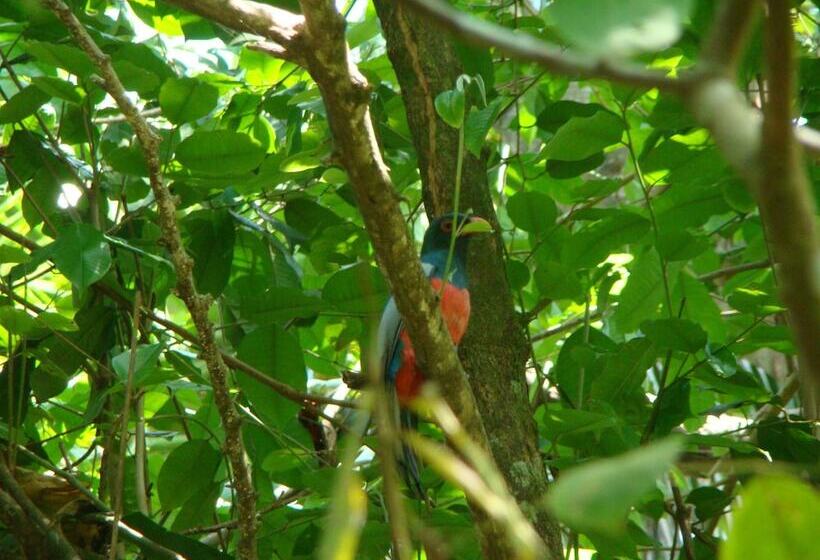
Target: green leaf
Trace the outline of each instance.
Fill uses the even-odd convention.
[[[112,64],[124,87],[128,91],[134,91],[143,96],[150,96],[160,85],[160,78],[154,73],[147,70],[141,65],[128,60],[117,60],[115,59]]]
[[[184,223],[186,231],[190,237],[187,247],[194,260],[194,277],[197,288],[202,292],[210,294],[215,297],[221,294],[229,280],[233,258],[235,239],[235,231],[234,220],[226,210],[205,210],[191,214],[187,217]]]
[[[643,321],[654,316],[664,296],[663,278],[660,259],[656,251],[650,249],[639,256],[631,267],[628,281],[619,297],[619,305],[612,318],[620,333],[628,333],[636,330]]]
[[[464,127],[464,132],[465,146],[474,156],[479,157],[487,135],[498,115],[503,103],[507,100],[501,97],[497,97],[490,102],[487,106],[480,109],[474,109],[469,112]]]
[[[610,58],[622,57],[645,51],[660,50],[673,44],[681,36],[683,25],[694,3],[690,0],[557,0],[548,8],[558,33],[576,46],[593,55]]]
[[[217,105],[219,92],[215,86],[200,81],[194,78],[171,78],[164,82],[159,93],[159,102],[164,116],[175,125],[194,121],[209,114]]]
[[[704,224],[711,216],[724,214],[732,210],[726,201],[720,188],[708,181],[701,184],[677,188],[673,187],[659,197],[653,204],[658,223],[662,226],[670,226],[676,228],[696,227]]]
[[[322,291],[322,298],[339,310],[346,313],[378,314],[382,309],[388,294],[388,289],[385,281],[378,268],[369,265],[365,263],[360,263],[339,270],[328,279]]]
[[[4,305],[0,307],[0,325],[11,333],[23,336],[28,336],[38,330],[38,324],[35,318],[31,316],[25,311],[21,309],[17,309],[9,305]]]
[[[20,121],[33,114],[43,105],[50,100],[51,95],[33,84],[25,87],[10,98],[4,105],[0,106],[0,124],[6,124]]]
[[[183,555],[184,558],[202,560],[231,560],[233,557],[219,551],[192,538],[181,535],[168,530],[148,517],[138,512],[134,512],[123,517],[124,523],[146,537],[152,543],[156,543],[167,549]],[[146,558],[157,559],[155,547],[144,545],[141,541],[139,545]]]
[[[81,103],[85,96],[80,89],[69,82],[58,78],[47,76],[38,76],[31,79],[32,84],[49,96],[56,97],[75,104]]]
[[[454,128],[461,128],[464,122],[465,104],[465,95],[464,91],[457,89],[444,91],[435,98],[435,108],[440,117],[449,125]]]
[[[545,194],[533,191],[524,191],[514,194],[507,202],[507,211],[514,224],[519,228],[528,232],[538,234],[548,231],[553,225],[557,217],[557,208],[555,202]]]
[[[701,521],[705,521],[716,515],[721,513],[733,500],[732,496],[717,488],[709,486],[704,486],[693,489],[686,498],[686,502],[695,506],[695,511],[697,518]]]
[[[106,154],[105,158],[113,170],[124,174],[145,177],[149,175],[147,165],[141,147],[136,143],[129,146],[118,146]]]
[[[590,267],[596,265],[621,246],[641,240],[649,230],[650,224],[648,220],[636,213],[625,211],[618,211],[590,225],[572,235],[569,242],[562,247],[562,261],[569,266],[579,268]]]
[[[95,72],[96,68],[89,57],[81,49],[68,45],[59,44],[37,41],[29,41],[25,47],[27,52],[44,63],[62,68],[75,75],[81,78],[85,78]]]
[[[258,328],[245,336],[239,346],[238,351],[239,358],[272,378],[279,380],[299,391],[305,392],[307,383],[305,365],[301,347],[297,338],[277,325]],[[237,381],[244,395],[248,398],[256,414],[273,425],[283,428],[296,419],[301,406],[277,394],[274,390],[241,371],[236,371]]]
[[[577,406],[588,399],[593,378],[597,377],[602,370],[604,364],[605,356],[617,351],[619,347],[616,343],[597,329],[590,327],[586,333],[586,328],[582,327],[567,338],[560,350],[555,368],[554,374],[563,392],[571,402]],[[583,367],[584,375],[580,375]],[[579,384],[583,379],[583,387]]]
[[[616,457],[597,461],[577,467],[564,473],[548,494],[547,503],[556,517],[579,531],[597,531],[609,536],[616,536],[626,531],[626,514],[642,497],[655,487],[656,479],[670,470],[682,448],[681,439],[669,438],[662,441],[637,449]]]
[[[709,239],[705,236],[700,235],[696,236],[683,229],[667,229],[660,230],[656,247],[659,253],[667,262],[678,261],[687,261],[705,252],[710,246]]]
[[[293,155],[283,160],[280,165],[280,170],[286,173],[297,173],[318,167],[322,164],[321,159],[314,153],[302,152]]]
[[[588,117],[573,117],[558,129],[553,137],[548,143],[544,153],[550,159],[566,161],[584,160],[595,155],[607,147],[617,143],[621,140],[624,128],[623,121],[616,115],[607,111],[598,111]]]
[[[213,482],[222,459],[222,454],[207,441],[195,439],[181,444],[172,451],[162,464],[157,480],[157,489],[161,505],[165,511],[169,511],[182,505],[191,498],[201,492],[207,491]]]
[[[670,318],[664,319],[644,321],[640,326],[642,332],[657,346],[662,349],[675,350],[692,353],[704,348],[707,341],[707,334],[699,325],[687,319]]]
[[[164,345],[158,343],[147,345],[138,345],[135,352],[133,378],[135,387],[143,386],[147,377],[157,369],[159,357],[164,349]],[[127,381],[129,368],[131,357],[131,350],[128,349],[112,358],[111,365],[123,384]]]
[[[645,338],[634,338],[623,344],[619,351],[609,356],[601,374],[593,381],[591,391],[591,398],[612,403],[616,406],[623,401],[640,393],[640,388],[646,376],[647,371],[655,361],[657,354],[657,349],[651,341]]]
[[[820,497],[813,487],[797,479],[780,475],[753,479],[741,494],[741,505],[735,514],[727,540],[722,547],[721,560],[788,560],[817,558],[817,521],[820,517]]]
[[[193,171],[217,175],[222,174],[243,173],[251,171],[260,165],[265,156],[265,152],[259,143],[246,134],[225,130],[208,131],[198,130],[185,140],[177,147],[176,156],[180,163]]]
[[[720,310],[704,284],[690,275],[683,272],[679,275],[674,297],[678,299],[685,298],[685,303],[683,316],[703,327],[712,341],[724,342],[727,332],[727,326],[721,316]]]
[[[583,291],[581,283],[575,271],[559,263],[550,261],[539,264],[535,271],[534,276],[535,283],[541,296],[547,298],[555,300],[564,299],[574,299],[580,296]]]
[[[101,232],[87,224],[80,223],[69,225],[60,231],[56,241],[52,245],[54,263],[58,268],[78,289],[83,290],[102,278],[108,271],[112,262],[109,246]]]
[[[574,435],[591,431],[596,431],[616,425],[616,420],[615,416],[602,414],[578,409],[557,409],[550,407],[544,411],[541,421],[546,437],[553,439],[566,435]]]
[[[240,311],[244,318],[260,325],[297,318],[308,318],[314,316],[325,307],[320,298],[305,294],[297,288],[281,286],[272,286],[268,280],[255,276],[244,276],[231,283],[238,295],[240,306]]]

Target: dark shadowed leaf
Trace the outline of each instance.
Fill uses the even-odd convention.
[[[516,226],[525,231],[532,233],[543,233],[552,227],[557,216],[557,208],[555,202],[545,194],[533,191],[523,191],[515,194],[508,200],[507,211]]]
[[[215,108],[218,100],[218,89],[210,84],[204,83],[194,78],[173,78],[165,81],[160,90],[159,95],[160,106],[164,115],[172,122],[176,124],[194,121],[206,115]]]
[[[196,494],[207,490],[212,484],[222,458],[221,453],[206,440],[192,440],[183,443],[174,449],[167,457],[160,470],[157,480],[157,489],[160,501],[164,510],[168,511],[179,507]]]
[[[641,331],[657,346],[662,349],[676,350],[693,353],[705,347],[707,339],[706,333],[698,324],[686,319],[669,318],[671,319],[664,319],[645,321],[640,325]]]

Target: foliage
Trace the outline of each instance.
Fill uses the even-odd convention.
[[[708,136],[669,93],[552,75],[483,50],[462,47],[467,76],[434,100],[442,121],[460,129],[466,151],[486,155],[512,289],[533,344],[527,379],[546,469],[557,482],[544,504],[565,524],[566,546],[597,550],[600,558],[640,558],[672,548],[679,557],[715,558],[722,547],[725,559],[810,557],[818,496],[800,477],[817,482],[820,446],[794,392],[795,352],[758,208]],[[335,434],[344,450],[358,412],[329,405],[321,410],[333,423],[277,392],[247,367],[301,392],[353,399],[343,379],[359,369],[388,293],[342,163],[337,159],[321,93],[303,68],[250,49],[245,37],[160,1],[75,0],[71,7],[113,63],[128,92],[161,136],[161,167],[178,201],[178,219],[199,290],[213,298],[211,313],[222,350],[239,360],[230,365],[261,516],[259,547],[261,558],[332,557],[383,558],[390,553],[390,527],[383,508],[383,481],[366,435],[357,460],[336,461]],[[17,446],[49,463],[69,469],[106,503],[112,503],[118,462],[124,468],[124,515],[150,539],[191,558],[221,557],[218,550],[181,535],[209,534],[198,528],[232,520],[234,496],[213,394],[186,309],[173,292],[175,273],[161,235],[145,162],[132,130],[98,84],[93,64],[50,13],[25,0],[0,3],[0,217],[0,436],[5,454],[27,468],[44,468]],[[673,73],[692,65],[713,16],[713,2],[705,0],[557,0],[551,3],[459,2],[474,15],[576,48],[585,54],[627,57]],[[425,226],[417,155],[397,82],[373,7],[360,0],[347,3],[347,39],[372,91],[373,122],[411,230],[419,241]],[[429,467],[423,477],[436,506],[414,514],[456,558],[475,558],[480,552],[463,491]],[[800,49],[800,118],[818,127],[817,5],[798,1],[793,23]],[[759,102],[760,38],[756,36],[739,73],[750,102]],[[128,453],[118,458],[120,426],[129,376],[134,394]],[[680,543],[679,515],[688,519],[687,546]],[[135,326],[133,304],[137,291],[145,305]],[[127,544],[128,554],[151,553],[142,545]],[[423,434],[441,439],[439,428],[427,425]],[[276,501],[297,494],[298,507]],[[234,544],[217,543],[230,556]]]

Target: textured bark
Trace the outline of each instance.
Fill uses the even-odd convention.
[[[561,558],[562,550],[558,524],[536,505],[548,489],[546,474],[538,448],[536,427],[531,414],[524,375],[524,368],[529,350],[522,324],[515,312],[511,292],[506,277],[499,233],[494,237],[473,241],[468,259],[472,308],[470,327],[460,349],[461,358],[468,375],[487,434],[492,454],[522,510],[530,517],[553,557]],[[375,4],[387,42],[388,53],[399,80],[421,172],[426,210],[431,217],[451,210],[457,161],[458,133],[436,116],[433,101],[440,92],[452,88],[462,69],[452,43],[449,39],[391,0],[376,0]],[[496,216],[490,195],[485,161],[466,153],[463,169],[463,206],[486,218],[498,229]],[[486,551],[489,558],[504,558],[508,554],[500,541]]]

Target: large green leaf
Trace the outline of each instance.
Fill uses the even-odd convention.
[[[817,521],[820,517],[820,497],[815,489],[800,480],[780,475],[755,479],[741,494],[742,504],[735,515],[728,539],[721,551],[721,560],[787,560],[817,558]]]
[[[186,139],[177,147],[176,156],[179,162],[192,171],[216,175],[248,172],[258,167],[264,158],[266,152],[261,145],[246,134],[225,130],[205,131],[199,130]]]
[[[623,133],[624,128],[623,121],[616,115],[607,111],[598,111],[587,117],[573,117],[560,127],[547,145],[545,155],[550,159],[566,161],[584,160],[600,152],[605,148],[619,142]]]
[[[654,362],[657,355],[657,349],[651,341],[645,338],[635,338],[623,344],[619,351],[609,356],[601,373],[593,382],[591,392],[591,398],[609,402],[616,406],[632,396],[638,394],[647,372]]]
[[[681,35],[683,25],[693,4],[692,0],[555,0],[549,10],[559,33],[572,43],[591,54],[608,57],[624,56],[643,51],[662,49],[674,43]]]
[[[208,560],[230,560],[232,557],[193,538],[188,537],[169,531],[155,521],[139,512],[133,512],[123,517],[123,522],[139,534],[144,535],[151,544],[156,543],[167,549],[175,552],[187,559]],[[159,558],[154,547],[146,543],[144,538],[138,544],[146,558]]]
[[[279,380],[299,391],[306,391],[306,371],[301,347],[296,336],[275,325],[257,329],[245,336],[239,346],[238,354],[241,359],[272,378]],[[237,372],[237,379],[244,395],[248,398],[255,412],[262,418],[282,428],[294,422],[301,407],[297,404],[284,398],[267,386],[243,372]]]
[[[620,332],[627,333],[636,330],[643,321],[654,317],[664,296],[663,276],[660,259],[657,253],[651,249],[638,256],[631,269],[629,278],[626,285],[620,295],[618,308],[613,316],[613,320]]]
[[[562,259],[566,264],[580,268],[593,266],[603,260],[611,253],[625,244],[636,242],[642,239],[649,230],[650,224],[647,219],[635,213],[626,211],[618,211],[582,229],[573,235],[568,243],[562,249]]]
[[[646,321],[641,324],[641,331],[659,348],[693,353],[701,349],[705,346],[707,339],[706,333],[698,324],[686,319],[670,318]]]
[[[325,305],[320,298],[305,294],[298,288],[282,286],[274,286],[266,279],[256,276],[244,276],[231,283],[239,299],[239,307],[244,318],[260,325],[297,318],[307,318],[315,316]]]
[[[564,473],[548,494],[548,505],[558,519],[581,531],[595,531],[610,535],[618,535],[626,530],[626,516],[631,506],[635,504],[656,485],[656,479],[668,471],[682,449],[682,440],[671,438],[635,450],[617,457],[595,461]]]
[[[86,78],[96,70],[95,66],[85,52],[78,48],[70,45],[52,43],[41,41],[29,41],[26,45],[26,50],[36,58],[45,63],[64,69],[73,74],[81,78]]]
[[[175,448],[168,456],[163,463],[157,478],[157,489],[162,508],[167,511],[177,508],[199,493],[206,491],[213,485],[217,471],[222,459],[222,455],[212,444],[205,440],[195,439],[184,443]]]
[[[220,295],[224,289],[230,277],[235,239],[234,220],[226,210],[206,210],[189,215],[184,223],[190,238],[187,248],[194,260],[194,277],[197,287],[201,292],[210,294],[215,297]]]
[[[75,104],[81,103],[85,96],[79,89],[68,81],[53,77],[47,76],[38,76],[31,79],[32,84],[50,96],[59,98]]]
[[[194,78],[173,78],[165,81],[159,92],[159,100],[162,111],[168,120],[176,124],[194,121],[206,115],[217,106],[218,98],[218,89],[210,84],[202,82]]]
[[[51,98],[51,94],[45,92],[40,88],[33,85],[29,85],[15,94],[4,104],[0,108],[0,124],[6,124],[20,121],[33,114]]]
[[[322,291],[322,299],[341,311],[351,313],[376,314],[380,312],[387,297],[388,289],[383,277],[378,269],[365,263],[360,263],[353,266],[342,269],[332,275],[325,285]]]
[[[557,216],[557,208],[555,202],[545,194],[533,191],[523,191],[515,194],[507,200],[507,212],[517,227],[527,232],[539,234],[548,231],[553,225]]]
[[[552,261],[547,261],[539,264],[535,271],[534,276],[535,283],[541,296],[547,298],[555,300],[562,299],[573,299],[582,295],[582,286],[578,277],[574,271],[559,263]]]
[[[102,233],[89,224],[72,224],[61,230],[56,240],[51,247],[54,261],[60,271],[74,284],[82,291],[103,277],[108,271],[112,262],[109,246]]]

